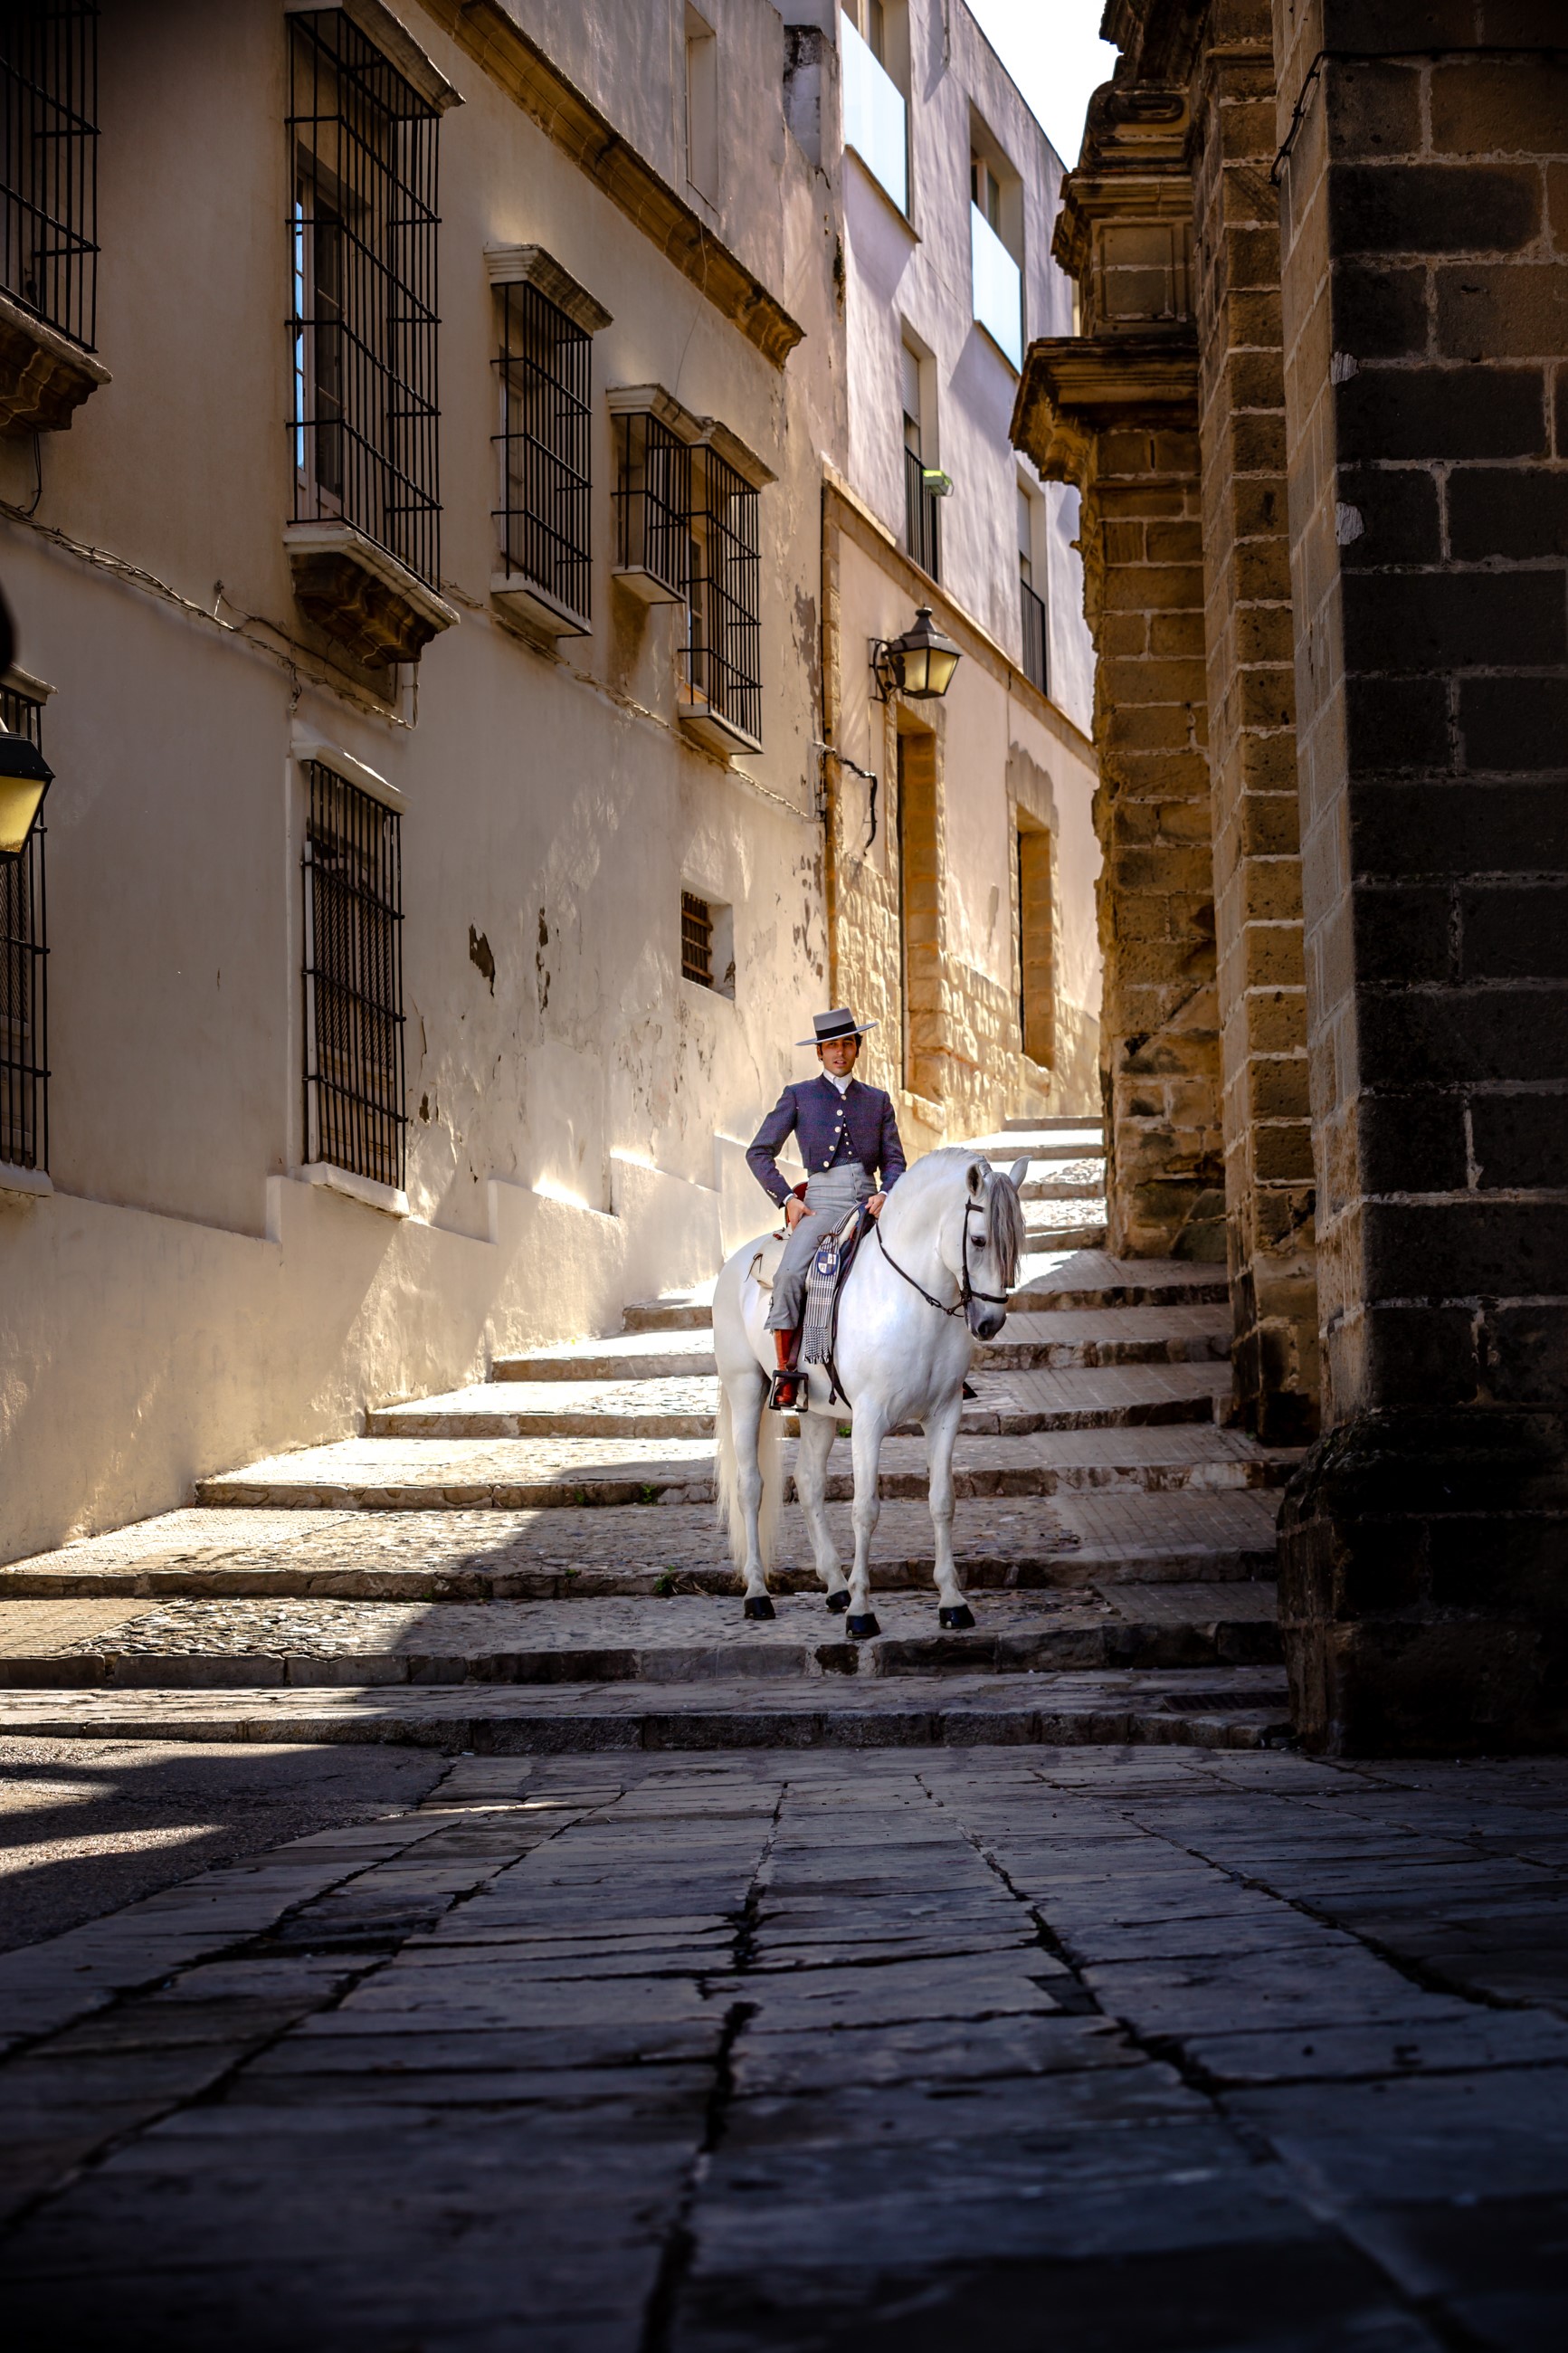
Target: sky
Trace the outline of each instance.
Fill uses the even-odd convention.
[[[967,0],[970,10],[1012,76],[1065,164],[1070,167],[1078,159],[1088,99],[1095,88],[1110,79],[1119,53],[1097,37],[1105,0]]]

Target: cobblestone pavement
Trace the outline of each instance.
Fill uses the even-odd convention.
[[[1568,2332],[1568,1766],[1328,1767],[1278,1754],[1037,1751],[456,1759],[420,1806],[251,1857],[0,1960],[4,2303],[10,2347],[239,2353],[1543,2353]]]

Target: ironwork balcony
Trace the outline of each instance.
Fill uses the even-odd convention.
[[[67,428],[76,408],[110,377],[92,354],[96,333],[97,7],[88,0],[33,0],[33,5],[0,8],[0,432],[42,431]]]
[[[1048,692],[1048,657],[1046,605],[1026,581],[1019,583],[1022,615],[1022,669],[1026,677],[1044,694]]]
[[[927,486],[925,467],[917,452],[905,448],[906,506],[906,550],[912,559],[933,581],[940,580],[940,499],[936,491]]]

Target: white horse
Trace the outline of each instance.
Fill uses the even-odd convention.
[[[882,1440],[900,1423],[918,1421],[926,1434],[941,1627],[958,1629],[974,1624],[954,1563],[952,1457],[975,1341],[994,1339],[1003,1324],[1025,1235],[1018,1192],[1028,1161],[1020,1159],[1005,1176],[971,1150],[947,1147],[917,1161],[899,1180],[851,1265],[841,1297],[836,1357],[846,1405],[833,1400],[825,1369],[812,1365],[794,1475],[830,1611],[848,1610],[847,1631],[859,1641],[880,1631],[869,1599],[869,1548],[879,1514],[879,1465]],[[746,1617],[773,1619],[766,1576],[775,1550],[783,1483],[779,1452],[782,1416],[764,1410],[774,1337],[765,1327],[771,1277],[782,1252],[778,1240],[765,1236],[734,1252],[718,1277],[713,1305],[714,1349],[721,1388],[717,1430],[718,1500],[734,1559],[743,1575]],[[827,1464],[838,1421],[852,1413],[854,1567],[847,1582],[823,1508]]]

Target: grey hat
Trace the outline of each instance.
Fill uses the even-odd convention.
[[[876,1021],[858,1025],[852,1010],[846,1007],[832,1009],[814,1017],[814,1037],[806,1039],[796,1041],[799,1046],[815,1045],[819,1047],[827,1042],[850,1037],[860,1038],[878,1026]]]

